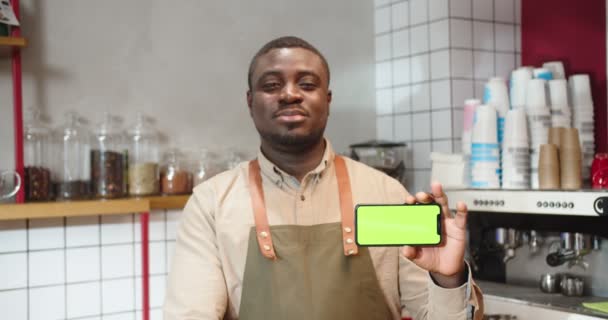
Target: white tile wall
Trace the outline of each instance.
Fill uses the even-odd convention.
[[[101,311],[101,282],[88,282],[90,283],[72,284],[67,285],[67,317],[71,318],[100,315]]]
[[[102,310],[103,313],[111,313],[134,310],[135,308],[135,279],[131,278],[124,279],[105,281],[102,284],[102,297],[103,301]]]
[[[391,56],[391,34],[384,34],[386,35],[382,35],[375,38],[375,57],[376,61],[389,59]]]
[[[33,250],[59,248],[64,248],[64,218],[53,218],[51,219],[38,219],[30,221],[29,236],[29,249]]]
[[[135,249],[133,244],[121,245],[103,246],[101,250],[101,256],[102,262],[101,266],[102,274],[102,279],[108,279],[122,277],[129,277],[134,275],[134,261]]]
[[[376,88],[383,88],[388,87],[392,85],[392,64],[389,60],[389,62],[385,62],[379,63],[376,64]]]
[[[34,288],[30,290],[29,317],[30,320],[64,319],[66,317],[65,302],[66,293],[65,292],[66,288],[63,286],[57,286],[38,288]]]
[[[100,266],[101,260],[101,254],[100,247],[87,247],[85,248],[74,248],[66,250],[66,272],[67,282],[70,283],[88,281],[100,280],[101,272]]]
[[[13,253],[9,254],[0,254],[0,290],[22,288],[27,286],[27,272],[28,268],[27,253]]]
[[[65,254],[64,250],[47,250],[45,251],[38,251],[30,252],[28,264],[29,268],[29,287],[38,286],[62,284],[65,283]]]
[[[13,221],[0,221],[0,252],[26,251],[27,247],[27,237],[26,220],[15,220]]]
[[[377,34],[390,31],[391,25],[391,8],[389,7],[384,7],[375,10],[375,19],[374,17],[375,33]]]
[[[413,156],[407,168],[408,190],[427,188],[430,166],[428,156],[430,150],[449,152],[457,152],[461,150],[462,112],[464,101],[471,98],[482,98],[484,82],[491,76],[506,76],[520,62],[521,40],[520,34],[521,0],[396,0],[390,5],[386,5],[376,10],[391,9],[392,29],[384,34],[376,36],[377,57],[387,57],[386,38],[390,35],[392,40],[391,59],[393,68],[389,70],[385,65],[377,64],[377,80],[380,84],[377,89],[377,138],[404,141],[408,144],[408,153]],[[403,18],[407,11],[409,21]],[[376,16],[388,14],[376,12]]]
[[[27,313],[28,315],[28,310],[27,306],[28,300],[27,298],[28,292],[27,290],[12,290],[10,291],[0,291],[0,308],[2,315],[3,319],[20,320],[28,320]]]
[[[66,225],[66,244],[68,247],[81,246],[92,246],[100,244],[100,227],[99,223],[100,218],[96,216],[91,217],[73,217],[67,218]]]

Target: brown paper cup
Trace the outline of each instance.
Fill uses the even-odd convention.
[[[562,147],[559,152],[560,166],[560,170],[561,188],[568,190],[576,190],[582,188],[582,176],[581,172],[582,166],[582,155],[580,151],[580,146],[577,150],[576,146],[572,146],[570,147]]]
[[[553,127],[549,129],[549,132],[548,143],[556,145],[559,150],[561,143],[561,135],[562,135],[565,128],[561,127]]]
[[[539,163],[539,189],[560,189],[560,170],[559,155],[557,146],[553,144],[543,144],[540,146]]]
[[[576,150],[580,153],[581,148],[580,143],[578,129],[574,128],[565,128],[561,131],[560,140],[560,149],[568,149],[572,151]]]

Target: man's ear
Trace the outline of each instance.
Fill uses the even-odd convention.
[[[252,113],[252,95],[251,90],[248,90],[246,94],[246,98],[248,107],[249,108],[250,116]]]
[[[330,106],[332,99],[332,91],[330,90],[328,90],[327,98],[328,108],[328,116],[330,112]]]

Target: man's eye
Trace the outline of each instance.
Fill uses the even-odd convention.
[[[300,87],[304,89],[305,90],[313,90],[317,87],[316,84],[312,83],[300,83]]]
[[[271,83],[266,83],[262,85],[263,90],[268,91],[278,89],[280,86],[280,84],[276,82],[269,82]]]

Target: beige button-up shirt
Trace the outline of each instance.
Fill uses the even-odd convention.
[[[164,308],[164,320],[238,319],[250,228],[255,225],[248,187],[248,163],[242,163],[236,168],[220,174],[196,187],[184,210],[179,226]],[[427,272],[403,257],[398,247],[371,247],[370,252],[379,282],[395,320],[410,314],[415,320],[432,319],[442,320],[466,319],[469,304],[474,301],[470,291],[472,280],[459,288],[447,289],[436,286]],[[328,140],[322,162],[300,182],[274,165],[260,152],[258,156],[262,177],[268,217],[270,225],[315,225],[340,221],[340,209],[337,182],[333,162],[335,154]],[[350,179],[354,203],[375,203],[398,204],[404,203],[407,192],[399,182],[383,173],[358,162],[345,158]]]

